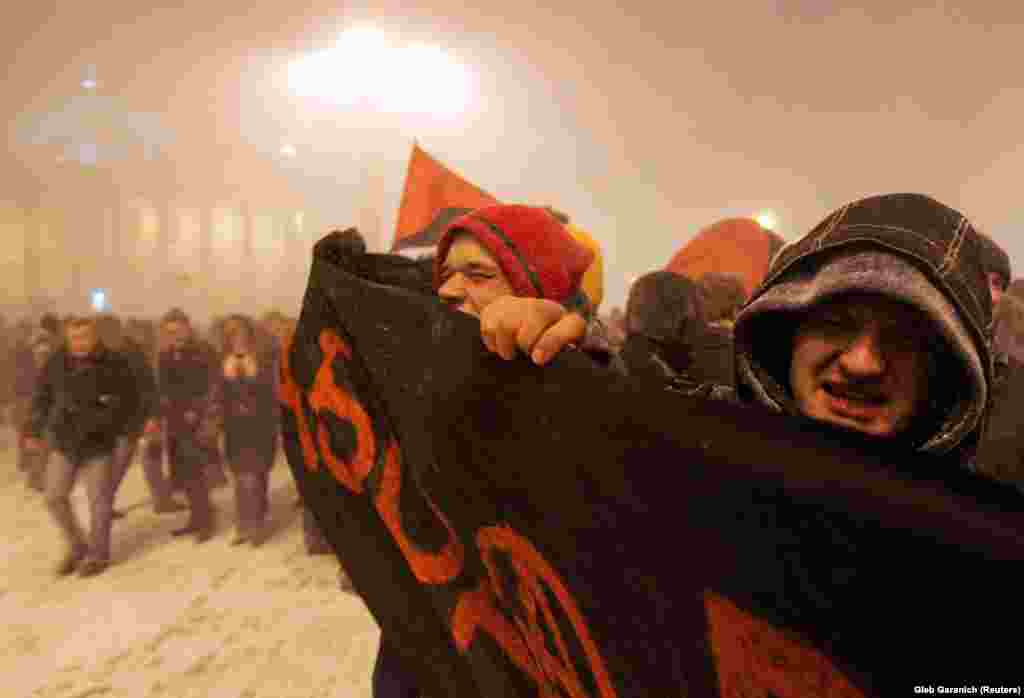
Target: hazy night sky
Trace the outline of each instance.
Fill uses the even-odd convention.
[[[721,217],[775,210],[781,233],[791,239],[848,199],[888,191],[921,191],[960,209],[1005,246],[1016,263],[1024,265],[1024,210],[1019,191],[1024,162],[1020,115],[1024,112],[1024,84],[1019,45],[1024,32],[1024,3],[866,2],[856,9],[826,10],[827,2],[788,0],[709,3],[578,3],[558,9],[528,0],[486,9],[443,0],[344,7],[319,3],[311,10],[257,6],[232,1],[147,11],[132,3],[37,3],[9,22],[3,31],[6,78],[5,118],[74,92],[85,65],[94,63],[104,88],[142,109],[161,113],[184,145],[197,133],[275,153],[283,142],[294,143],[309,186],[335,192],[339,226],[372,194],[390,236],[411,139],[503,200],[555,204],[603,243],[606,257],[606,305],[623,304],[627,278],[661,266],[698,229]],[[289,95],[282,76],[287,59],[328,45],[340,28],[372,25],[403,40],[425,40],[447,49],[472,71],[473,103],[456,121],[369,114],[365,108],[331,108]],[[363,167],[374,173],[376,185],[360,184]]]

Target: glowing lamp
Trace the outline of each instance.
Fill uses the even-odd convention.
[[[755,219],[760,226],[768,230],[774,230],[777,225],[777,219],[774,213],[770,211],[765,211],[758,214]]]

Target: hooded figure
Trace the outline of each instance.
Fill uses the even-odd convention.
[[[840,417],[811,414],[794,389],[794,341],[803,320],[846,299],[851,307],[860,299],[873,298],[916,320],[891,327],[886,341],[909,342],[921,335],[916,355],[924,362],[923,395],[898,433],[900,445],[949,458],[962,466],[970,463],[984,427],[990,396],[992,365],[989,349],[992,312],[979,235],[963,214],[921,194],[892,194],[866,198],[836,210],[803,238],[783,249],[775,258],[768,275],[739,316],[735,327],[737,390],[740,399],[759,402],[779,412],[810,417],[848,427]],[[835,405],[855,404],[846,411],[854,418],[891,407],[892,395],[877,393],[850,396],[851,384],[834,383],[830,376],[819,383],[822,399]],[[833,323],[843,321],[825,316],[826,331],[841,333]]]

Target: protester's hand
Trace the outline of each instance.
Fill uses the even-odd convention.
[[[32,437],[26,437],[24,440],[24,446],[27,450],[34,451],[40,451],[45,449],[46,447],[45,441],[41,439]]]
[[[488,349],[506,359],[515,358],[517,349],[530,356],[536,365],[545,365],[551,358],[568,345],[582,340],[586,331],[586,322],[582,316],[568,311],[561,305],[551,300],[507,296],[497,299],[486,307],[481,314],[481,336]]]
[[[160,422],[157,418],[151,418],[146,421],[144,428],[145,435],[152,435],[160,433],[161,429]]]

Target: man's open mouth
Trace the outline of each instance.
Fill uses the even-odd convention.
[[[884,395],[876,391],[868,391],[859,389],[843,384],[825,382],[822,386],[826,393],[835,399],[868,406],[878,407],[884,405],[887,401]]]

